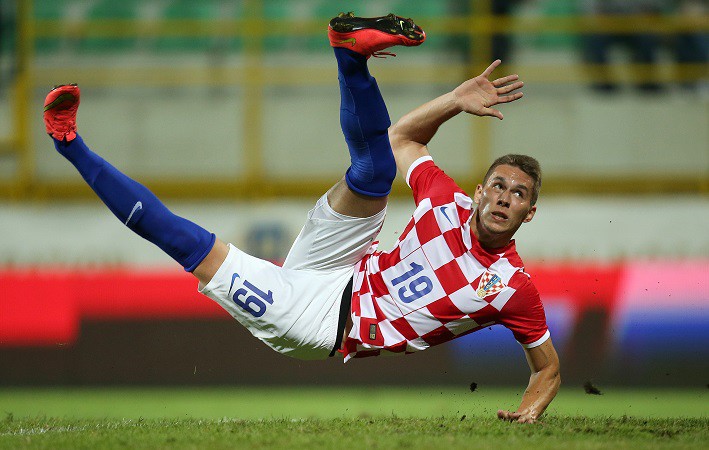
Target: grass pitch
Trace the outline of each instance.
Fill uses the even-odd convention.
[[[515,409],[522,390],[479,388],[474,393],[465,388],[386,388],[364,389],[314,388],[262,388],[155,389],[0,389],[0,448],[383,448],[405,448],[410,449],[532,446],[536,448],[705,448],[709,447],[709,423],[708,390],[629,390],[605,389],[602,396],[586,395],[581,388],[564,388],[551,406],[542,424],[526,425],[500,422],[494,417],[497,409]]]

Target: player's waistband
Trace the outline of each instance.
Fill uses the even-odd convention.
[[[349,313],[350,313],[353,283],[353,279],[350,279],[343,292],[341,300],[340,308],[337,331],[336,340],[332,350],[329,355],[331,358],[340,349],[342,342],[344,331]]]

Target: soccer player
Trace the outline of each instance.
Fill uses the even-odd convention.
[[[522,98],[522,83],[515,74],[489,81],[498,59],[479,76],[413,111],[393,126],[375,80],[368,71],[367,59],[394,45],[416,46],[424,42],[426,35],[412,20],[391,15],[375,18],[359,18],[350,13],[331,19],[327,33],[337,61],[341,99],[340,120],[352,161],[344,177],[316,202],[282,267],[254,258],[192,222],[171,213],[149,190],[116,169],[86,146],[75,128],[80,92],[77,85],[62,85],[52,90],[45,100],[44,121],[57,151],[70,161],[115,216],[133,231],[162,249],[199,280],[199,291],[214,300],[258,338],[278,352],[300,359],[323,359],[340,352],[346,360],[385,353],[412,353],[497,323],[510,328],[523,348],[533,374],[517,411],[497,411],[501,419],[534,423],[556,395],[560,381],[558,359],[548,332],[541,300],[515,249],[513,235],[522,223],[532,220],[541,182],[539,164],[531,157],[510,154],[495,161],[471,198],[433,163],[426,146],[443,123],[460,113],[504,118],[493,106]],[[379,251],[374,240],[384,221],[388,196],[398,168],[413,191],[416,208],[393,251]]]

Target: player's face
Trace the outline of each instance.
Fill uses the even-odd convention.
[[[475,192],[474,199],[478,206],[477,212],[479,225],[486,234],[496,235],[510,239],[522,223],[531,221],[536,211],[536,206],[531,205],[534,182],[530,176],[517,167],[506,165],[497,166],[484,185],[478,185]]]

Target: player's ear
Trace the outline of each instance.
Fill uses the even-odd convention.
[[[536,212],[536,204],[534,207],[533,205],[523,221],[525,223],[530,222],[533,218]]]
[[[479,204],[482,196],[483,186],[480,184],[478,184],[475,191],[473,199],[476,204]]]

